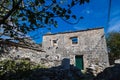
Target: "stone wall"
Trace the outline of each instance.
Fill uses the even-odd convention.
[[[50,56],[51,55],[58,55],[57,59],[70,58],[70,63],[74,65],[75,65],[75,56],[78,55],[83,55],[84,70],[85,69],[90,67],[96,70],[98,71],[96,72],[100,72],[103,69],[109,66],[108,56],[106,44],[104,32],[104,29],[102,28],[97,28],[99,29],[94,29],[81,31],[73,32],[60,33],[56,34],[51,34],[43,36],[43,47],[47,54],[48,52]],[[70,39],[73,37],[77,37],[78,39],[78,43],[76,44],[72,44],[72,40]],[[55,44],[54,41],[54,40],[56,40]]]
[[[6,41],[2,40],[1,42],[0,40],[0,60],[11,59],[16,59],[20,58],[32,60],[30,61],[41,64],[46,66],[47,67],[57,66],[61,64],[61,60],[57,58],[59,56],[57,55],[49,55],[49,53],[45,53],[47,52],[43,50],[42,47],[39,47],[41,46],[33,43],[28,46],[27,45],[29,44],[14,43],[16,42]]]
[[[1,53],[0,58],[0,60],[11,59],[16,59],[20,58],[21,60],[21,58],[26,59],[28,59],[33,62],[41,64],[47,67],[57,66],[61,64],[61,62],[60,61],[62,60],[59,60],[55,57],[57,57],[57,55],[52,56],[51,54],[51,56],[49,55],[45,52],[37,51],[25,48],[19,47],[17,47],[17,48],[13,46],[9,46],[10,49],[9,52],[5,52]]]
[[[97,72],[99,72],[105,68],[109,66],[107,50],[105,38],[104,34],[104,30],[103,28],[99,28],[97,29],[85,30],[81,31],[71,32],[62,33],[54,34],[44,35],[43,38],[42,47],[43,51],[35,49],[27,48],[25,48],[21,46],[17,46],[17,47],[13,45],[7,47],[10,48],[5,54],[1,52],[1,60],[11,58],[9,59],[21,58],[25,58],[29,59],[34,62],[42,64],[48,67],[57,66],[61,65],[61,61],[64,59],[70,59],[70,64],[76,66],[75,63],[75,56],[77,55],[81,55],[83,56],[84,70],[88,69],[86,68],[91,68]],[[78,39],[78,43],[76,44],[72,44],[71,36],[72,37],[77,37]]]
[[[118,59],[113,62],[116,64],[120,64],[120,59]]]

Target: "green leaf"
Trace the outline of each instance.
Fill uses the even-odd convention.
[[[56,3],[56,0],[53,0],[53,3]]]
[[[76,16],[74,15],[72,15],[72,18],[76,19]]]
[[[68,7],[70,7],[70,4],[68,4]]]
[[[69,8],[68,13],[71,14],[71,10]]]
[[[48,17],[46,17],[45,22],[45,24],[48,24]]]
[[[91,1],[89,0],[84,0],[89,3]]]
[[[42,4],[46,3],[45,2],[45,0],[37,0]]]
[[[71,17],[69,15],[65,15],[65,16],[67,20]]]
[[[56,7],[53,7],[52,11],[53,10],[54,13],[56,11]]]
[[[54,21],[54,27],[58,28],[56,27],[58,27],[57,21]]]
[[[17,16],[19,17],[23,17],[24,15],[25,14],[21,13]]]
[[[56,15],[60,15],[60,11],[55,12],[58,14]]]
[[[89,3],[89,0],[80,0],[80,5],[85,3],[85,2]]]
[[[75,4],[74,0],[73,2],[72,0],[71,6],[74,6]]]
[[[83,15],[82,17],[81,15],[80,19],[84,19]]]
[[[50,17],[54,17],[54,13],[53,15],[51,12]]]
[[[10,37],[14,37],[13,33],[14,32],[10,31]]]
[[[23,16],[22,21],[25,21],[28,20],[24,17]]]
[[[39,3],[39,1],[37,0],[35,0],[35,4],[38,5]]]
[[[58,25],[58,24],[54,24],[54,25],[57,29]]]
[[[46,28],[49,30],[51,30],[51,28]]]
[[[83,4],[84,4],[84,0],[80,0],[80,5]]]

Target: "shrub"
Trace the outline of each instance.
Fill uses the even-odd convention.
[[[36,69],[43,68],[47,68],[45,66],[31,62],[30,60],[18,59],[20,60],[8,60],[0,61],[0,78],[3,80],[21,80],[21,78],[24,79],[27,77],[27,79],[29,75],[30,77],[31,72]]]

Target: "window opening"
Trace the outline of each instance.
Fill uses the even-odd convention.
[[[57,44],[57,40],[53,40],[53,46],[56,46]]]
[[[78,37],[71,37],[70,39],[72,40],[72,44],[77,44],[78,42]]]

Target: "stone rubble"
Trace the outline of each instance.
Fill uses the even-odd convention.
[[[97,77],[96,76],[94,80],[120,80],[120,64],[116,64],[113,66],[109,67],[105,69],[104,70],[104,71],[98,74]]]
[[[82,74],[81,70],[71,65],[70,68],[71,69],[64,69],[62,66],[49,68],[50,69],[39,69],[34,71],[34,72],[30,75],[35,76],[30,78],[32,80],[78,80],[82,78],[83,78],[83,74]],[[37,75],[36,73],[37,71]]]

